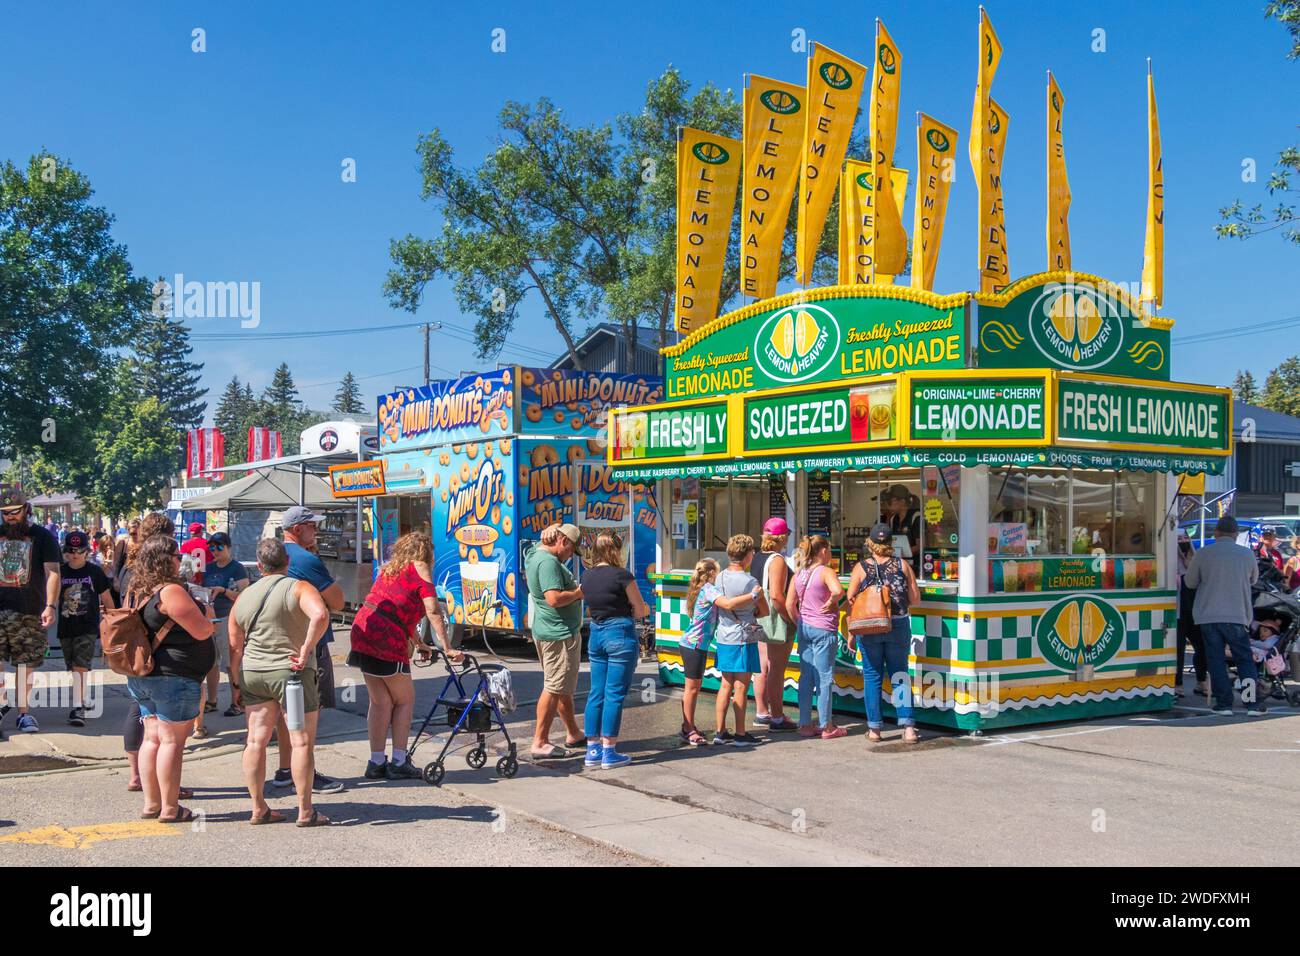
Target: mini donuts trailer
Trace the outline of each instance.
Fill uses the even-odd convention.
[[[407,531],[430,532],[435,547],[434,582],[457,627],[512,633],[525,632],[527,598],[522,556],[549,523],[568,521],[579,525],[587,549],[600,529],[611,528],[623,535],[626,566],[635,570],[647,599],[653,592],[647,572],[654,567],[658,516],[652,489],[615,481],[604,457],[605,414],[612,404],[652,404],[662,397],[662,381],[653,377],[510,366],[387,393],[378,397],[379,440],[386,488],[374,501],[376,568],[389,558],[394,541]],[[575,572],[582,574],[582,560],[574,559]]]
[[[1166,709],[1174,702],[1176,579],[1174,506],[1180,474],[1219,474],[1231,450],[1232,395],[1225,389],[1169,381],[1170,319],[1148,316],[1119,286],[1081,273],[1039,273],[1016,281],[999,294],[940,294],[889,285],[832,286],[764,300],[720,317],[664,350],[665,404],[612,412],[608,460],[620,479],[655,482],[672,515],[660,532],[656,626],[661,675],[666,682],[683,682],[678,643],[690,620],[684,601],[689,572],[701,555],[719,558],[731,533],[758,535],[766,516],[784,515],[796,532],[828,536],[836,569],[846,581],[887,498],[902,498],[916,531],[895,538],[917,571],[923,599],[913,610],[909,672],[920,722],[975,732],[1037,722]],[[863,714],[861,665],[841,637],[835,677],[836,705]],[[796,700],[798,653],[785,674],[786,700]],[[710,668],[705,687],[717,688],[717,670]]]

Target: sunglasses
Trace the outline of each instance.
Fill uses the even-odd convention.
[[[85,555],[89,553],[89,549],[83,549],[66,549],[64,553],[71,555]]]
[[[17,506],[0,509],[0,514],[1,514],[7,517],[17,516],[25,514],[26,509],[26,505]]]

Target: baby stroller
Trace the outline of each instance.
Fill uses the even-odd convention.
[[[518,771],[517,745],[510,740],[503,715],[516,709],[510,673],[502,664],[479,664],[473,656],[465,653],[458,664],[446,659],[436,648],[424,667],[431,665],[439,656],[443,657],[448,676],[409,748],[412,758],[421,741],[433,739],[433,733],[425,734],[441,707],[445,709],[442,719],[451,729],[439,755],[424,767],[423,780],[430,785],[439,786],[445,775],[445,759],[459,733],[474,734],[477,743],[466,753],[466,761],[472,769],[482,769],[488,761],[486,738],[499,731],[503,735],[508,751],[496,762],[496,771],[500,777],[512,778]],[[472,678],[472,691],[466,692],[466,677]]]
[[[1254,609],[1254,620],[1250,635],[1259,681],[1259,700],[1271,698],[1287,701],[1291,706],[1300,706],[1300,690],[1288,690],[1286,680],[1297,680],[1295,661],[1296,642],[1300,634],[1300,599],[1286,590],[1279,574],[1269,565],[1274,574],[1266,574],[1261,562],[1260,580],[1252,589]]]

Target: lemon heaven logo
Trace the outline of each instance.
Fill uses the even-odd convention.
[[[819,72],[822,78],[828,85],[837,90],[844,90],[852,85],[852,76],[845,67],[833,61],[828,61],[820,67]]]
[[[860,187],[868,191],[873,191],[874,187],[872,181],[873,177],[871,173],[864,172],[858,175],[855,180]]]
[[[719,144],[708,141],[702,141],[692,146],[692,151],[697,158],[703,162],[712,165],[726,164],[729,158],[729,152]]]
[[[896,71],[896,60],[893,52],[886,44],[880,44],[878,50],[878,61],[882,69],[886,74],[893,75]]]
[[[1036,627],[1036,641],[1039,651],[1051,665],[1072,672],[1081,666],[1098,666],[1110,660],[1123,644],[1126,628],[1123,617],[1110,603],[1095,597],[1077,595],[1060,600],[1040,617]]]
[[[765,91],[759,96],[759,100],[770,110],[781,115],[789,115],[795,113],[800,109],[801,105],[798,99],[786,91],[773,89]]]
[[[777,311],[760,327],[755,340],[754,355],[759,368],[773,380],[789,383],[804,381],[822,371],[840,350],[841,334],[837,320],[828,310],[814,305],[796,305]]]
[[[1124,329],[1121,315],[1111,300],[1103,296],[1093,287],[1053,284],[1045,287],[1029,310],[1029,335],[1037,349],[1057,366],[1077,370],[1089,370],[1105,366],[1118,355],[1123,343]]]
[[[926,136],[927,140],[934,149],[939,152],[946,152],[950,147],[950,142],[946,135],[940,130],[931,128],[926,131]]]

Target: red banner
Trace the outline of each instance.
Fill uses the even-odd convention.
[[[224,437],[220,429],[191,429],[187,435],[187,478],[205,477],[219,481],[225,477],[220,470],[224,465]]]
[[[250,427],[248,433],[248,451],[246,461],[253,462],[282,457],[281,432],[262,427]]]

